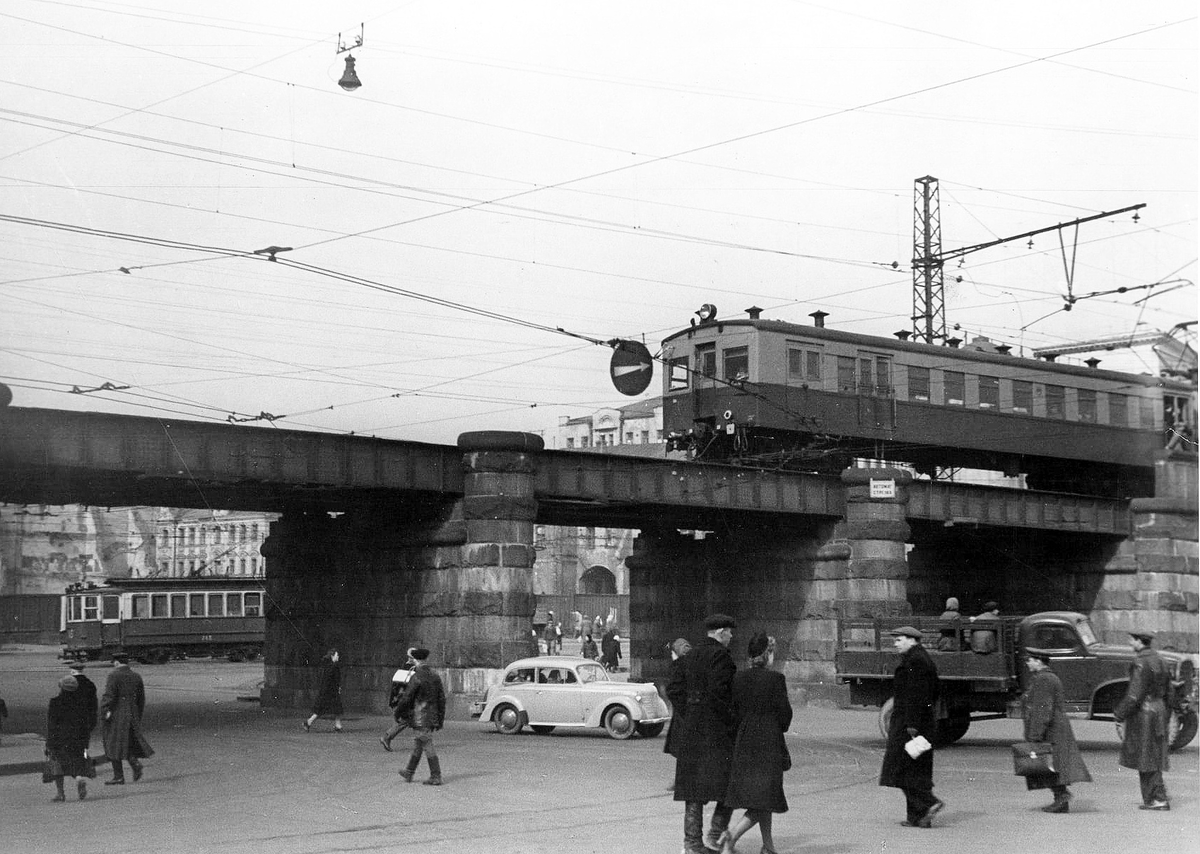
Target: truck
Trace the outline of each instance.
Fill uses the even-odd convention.
[[[937,741],[942,747],[963,738],[973,721],[1023,717],[1022,696],[1031,677],[1025,664],[1029,651],[1051,657],[1051,667],[1063,684],[1067,716],[1084,719],[1113,720],[1113,712],[1128,688],[1128,670],[1135,654],[1131,647],[1100,643],[1087,616],[1071,611],[1049,611],[1022,617],[997,617],[987,621],[962,618],[902,617],[838,620],[835,656],[838,684],[848,685],[851,705],[880,707],[879,730],[886,736],[893,705],[893,676],[900,655],[892,649],[891,630],[908,624],[922,632],[922,642],[937,667],[941,689],[936,715],[938,723]],[[1174,689],[1169,732],[1171,750],[1178,750],[1190,743],[1197,733],[1197,688],[1193,658],[1171,651],[1159,651],[1170,667]],[[994,633],[987,643],[971,643],[978,631]]]

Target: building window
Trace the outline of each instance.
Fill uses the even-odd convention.
[[[625,431],[625,444],[633,444],[634,436],[633,431]]]
[[[748,347],[736,347],[723,350],[723,376],[727,380],[749,379],[748,366],[749,368]]]
[[[1055,385],[1046,385],[1046,416],[1050,418],[1061,419],[1065,419],[1065,391],[1064,387]]]
[[[658,442],[662,442],[664,439],[664,431],[660,429],[656,431],[656,433]]]
[[[1032,410],[1032,404],[1033,388],[1031,382],[1014,380],[1012,384],[1013,397],[1012,410],[1014,413],[1025,414],[1030,414]]]
[[[1087,423],[1096,423],[1097,419],[1097,396],[1095,391],[1090,389],[1078,389],[1078,401],[1079,417],[1080,421]]]
[[[922,367],[911,366],[907,368],[908,380],[908,399],[915,401],[928,402],[930,398],[930,369]]]
[[[258,575],[258,558],[250,558],[250,570],[252,575]]]
[[[648,444],[650,441],[650,430],[641,430],[641,444]]]
[[[259,529],[257,524],[252,524],[250,529],[251,535],[252,540],[257,540],[259,537]]]
[[[697,370],[700,375],[707,377],[716,377],[716,353],[715,344],[697,344],[695,353]]]
[[[945,404],[952,406],[965,406],[965,373],[944,370],[943,375],[944,380]]]
[[[979,404],[980,408],[998,408],[999,404],[999,377],[979,376]]]
[[[1115,426],[1128,427],[1128,400],[1127,396],[1122,394],[1111,393],[1108,395],[1109,405],[1109,423]]]
[[[575,448],[575,441],[574,437],[568,437],[566,440],[566,448],[571,449]]]
[[[689,386],[689,362],[688,357],[684,357],[674,358],[669,361],[669,391],[686,390]]]
[[[854,393],[856,389],[855,375],[856,365],[856,361],[853,357],[841,356],[837,356],[837,375],[838,391],[842,393]]]

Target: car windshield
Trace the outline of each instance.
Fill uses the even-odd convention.
[[[601,665],[595,664],[585,664],[577,666],[577,671],[580,681],[584,683],[595,682],[605,682],[610,681],[608,672]]]
[[[1086,646],[1091,646],[1099,643],[1087,617],[1077,621],[1076,628],[1082,642]]]

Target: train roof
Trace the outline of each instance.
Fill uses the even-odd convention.
[[[1152,387],[1166,386],[1194,390],[1197,383],[1180,378],[1158,376],[1150,374],[1137,374],[1031,359],[1025,357],[973,349],[961,349],[882,337],[784,321],[740,318],[701,322],[664,338],[663,346],[682,337],[690,337],[699,331],[715,328],[720,332],[724,327],[747,327],[758,331],[771,332],[807,338],[842,342],[889,351],[918,353],[946,358],[1007,366],[1022,362],[1040,371],[1071,376],[1106,379]]]
[[[80,583],[69,585],[66,589],[66,594],[79,594],[132,591],[147,592],[181,592],[220,589],[238,588],[265,589],[264,579],[251,577],[202,576],[190,578],[170,577],[137,577],[107,578],[102,584]]]

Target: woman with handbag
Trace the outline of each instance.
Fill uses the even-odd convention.
[[[1032,675],[1024,699],[1025,714],[1024,727],[1025,740],[1032,743],[1043,742],[1052,745],[1053,769],[1050,773],[1029,775],[1025,777],[1028,790],[1051,788],[1054,798],[1053,802],[1041,809],[1049,813],[1068,813],[1071,796],[1067,784],[1079,782],[1091,782],[1092,778],[1084,762],[1065,711],[1062,683],[1050,668],[1049,656],[1027,650],[1026,666]]]
[[[45,747],[46,765],[43,775],[43,782],[55,782],[56,793],[52,800],[59,803],[65,800],[64,777],[68,776],[75,780],[79,800],[87,797],[86,779],[95,776],[94,767],[88,753],[91,729],[88,708],[77,699],[78,684],[74,676],[64,676],[58,683],[60,693],[49,701]]]
[[[731,764],[729,783],[724,802],[730,809],[743,808],[747,811],[738,824],[721,835],[722,854],[732,854],[736,841],[757,823],[762,837],[761,854],[775,854],[772,833],[772,814],[787,812],[788,806],[783,788],[783,773],[792,766],[784,738],[793,717],[783,674],[769,669],[774,661],[775,639],[757,632],[749,641],[750,668],[736,673],[733,683],[733,698],[737,732]]]

